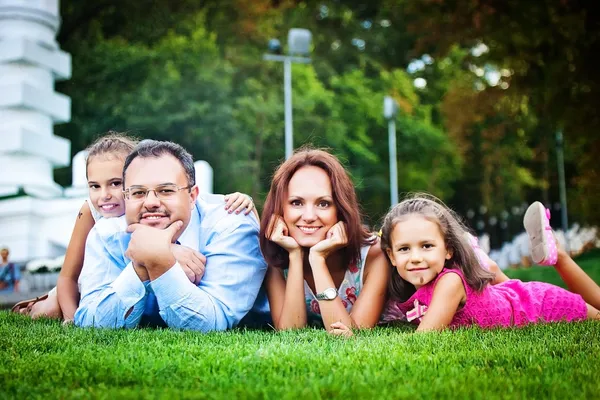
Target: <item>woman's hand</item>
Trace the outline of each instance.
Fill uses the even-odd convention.
[[[289,231],[287,226],[281,217],[277,215],[273,215],[269,223],[269,227],[266,233],[267,238],[276,244],[283,248],[290,253],[301,250],[297,242],[293,238],[289,236]]]
[[[331,254],[341,248],[345,247],[348,242],[346,231],[346,224],[342,220],[332,226],[325,236],[327,237],[310,248],[310,257],[316,256],[325,259]]]
[[[349,337],[353,336],[353,334],[352,330],[345,325],[345,324],[340,321],[341,322],[335,322],[330,325],[330,329],[328,332],[333,335],[336,336]]]

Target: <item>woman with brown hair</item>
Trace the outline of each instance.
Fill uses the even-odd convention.
[[[312,319],[321,319],[327,330],[334,333],[338,322],[356,328],[369,328],[375,326],[379,320],[386,298],[386,290],[390,275],[390,269],[377,236],[363,227],[354,186],[347,172],[336,157],[323,150],[302,148],[279,166],[274,175],[264,208],[261,224],[261,249],[269,267],[265,281],[272,319],[276,329],[302,328]]]

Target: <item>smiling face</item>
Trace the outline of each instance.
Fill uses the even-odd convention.
[[[184,224],[175,238],[188,226],[192,209],[198,194],[198,186],[193,186],[191,190],[185,189],[177,190],[177,192],[168,198],[158,199],[154,191],[149,191],[145,199],[138,200],[126,199],[126,220],[129,225],[136,223],[164,229],[177,220],[181,220]],[[184,169],[179,160],[170,154],[166,154],[156,157],[137,157],[131,161],[125,173],[125,185],[127,189],[143,188],[154,189],[166,184],[173,184],[180,188],[187,187],[189,183]]]
[[[419,214],[409,214],[396,223],[391,233],[390,248],[386,249],[388,256],[402,278],[417,288],[434,280],[444,267],[445,261],[450,259],[452,255],[446,247],[444,238],[438,224]]]
[[[122,192],[122,171],[124,163],[123,159],[116,156],[107,157],[103,155],[93,156],[88,162],[87,172],[89,196],[93,206],[104,218],[117,217],[123,215],[125,212],[124,200]]]
[[[289,183],[287,192],[284,197],[283,212],[283,219],[289,231],[289,236],[293,238],[301,247],[310,248],[325,238],[330,228],[338,222],[337,215],[337,208],[333,200],[332,188],[329,176],[323,169],[313,166],[308,166],[298,169],[294,174]]]

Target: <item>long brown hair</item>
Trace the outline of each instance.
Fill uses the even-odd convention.
[[[348,245],[339,251],[343,252],[345,266],[356,263],[360,260],[360,249],[362,245],[376,241],[372,234],[361,222],[362,218],[354,186],[346,170],[335,156],[324,150],[304,147],[295,152],[290,158],[282,163],[276,170],[272,179],[270,190],[267,196],[263,210],[263,218],[261,218],[260,243],[261,250],[268,265],[280,268],[287,268],[289,264],[289,259],[287,251],[278,245],[267,239],[270,219],[274,215],[283,216],[283,204],[290,180],[301,167],[314,166],[320,168],[328,174],[331,183],[333,199],[338,211],[337,219],[346,223]]]
[[[444,238],[446,247],[452,254],[451,260],[446,260],[445,267],[457,268],[462,271],[469,286],[479,292],[493,279],[493,275],[482,267],[466,235],[468,230],[457,214],[436,197],[425,193],[409,194],[405,199],[391,209],[384,218],[381,236],[381,248],[387,255],[387,251],[390,247],[391,234],[395,226],[407,216],[413,214],[417,214],[437,224]],[[389,286],[390,296],[398,300],[405,301],[415,292],[414,286],[402,279],[397,271],[393,271]]]

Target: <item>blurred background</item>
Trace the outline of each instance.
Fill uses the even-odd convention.
[[[251,194],[260,208],[274,168],[284,158],[283,66],[262,60],[270,38],[279,39],[285,48],[289,28],[308,28],[312,34],[311,64],[292,64],[294,147],[308,143],[330,147],[351,170],[369,223],[377,223],[389,206],[388,130],[383,115],[383,96],[390,95],[400,104],[397,117],[398,191],[425,190],[437,195],[474,221],[474,228],[497,227],[509,237],[521,229],[522,205],[537,199],[560,212],[556,133],[563,130],[567,195],[571,219],[592,224],[600,223],[598,160],[600,153],[599,77],[594,55],[599,51],[598,12],[577,1],[392,1],[276,1],[252,0],[205,1],[61,2],[62,26],[57,37],[60,47],[72,55],[73,73],[71,79],[57,84],[57,90],[72,98],[72,122],[56,126],[55,133],[71,141],[73,155],[107,130],[130,131],[136,136],[177,141],[214,168],[214,192],[242,191]],[[70,168],[55,171],[55,181],[64,186],[70,184]]]
[[[600,223],[598,159],[600,155],[600,77],[595,55],[600,52],[600,14],[587,2],[567,0],[465,0],[460,2],[443,0],[295,1],[278,0],[172,1],[133,1],[101,0],[90,2],[63,0],[59,5],[61,24],[55,39],[62,50],[72,56],[72,73],[69,79],[57,81],[54,90],[71,98],[71,119],[54,126],[54,135],[70,140],[70,158],[108,130],[126,131],[138,137],[176,141],[214,168],[214,193],[246,192],[253,197],[260,212],[274,168],[285,158],[284,63],[269,61],[265,54],[289,55],[288,34],[293,27],[309,30],[311,39],[305,62],[290,62],[294,149],[306,144],[328,148],[345,163],[353,177],[368,225],[376,226],[390,205],[390,122],[395,123],[398,192],[427,191],[441,198],[462,215],[478,235],[488,236],[489,249],[499,249],[523,231],[522,218],[527,205],[537,199],[551,209],[555,229],[567,225],[594,226]],[[54,169],[54,180],[62,187],[73,186],[71,164]],[[384,97],[389,96],[398,107],[392,117],[384,115]]]

